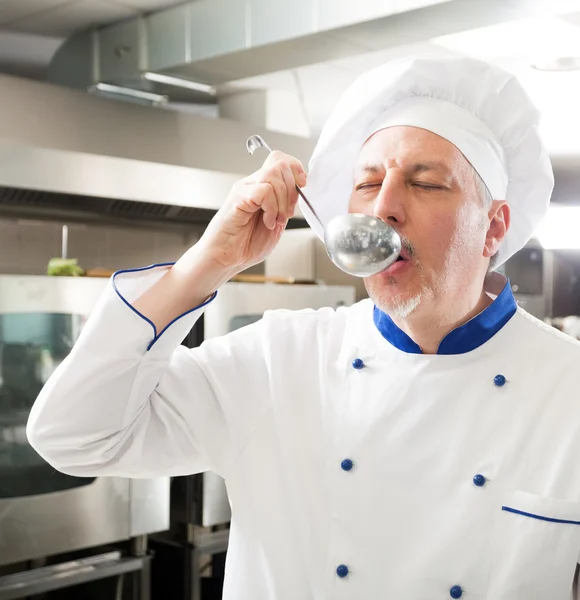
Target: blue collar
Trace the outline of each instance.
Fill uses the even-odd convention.
[[[482,345],[494,336],[511,318],[517,310],[517,304],[511,290],[511,286],[507,280],[500,293],[487,308],[466,323],[448,333],[440,343],[437,354],[444,355],[463,354],[471,351]],[[403,352],[415,354],[422,354],[421,348],[405,333],[394,323],[390,317],[375,306],[373,313],[373,318],[375,325],[383,337],[394,346]]]

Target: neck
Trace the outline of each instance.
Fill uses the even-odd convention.
[[[392,319],[394,323],[414,341],[421,349],[424,354],[436,354],[441,342],[449,332],[459,327],[483,311],[493,302],[481,287],[471,293],[464,293],[458,298],[454,298],[452,303],[444,308],[435,300],[421,305],[407,317],[402,319]]]

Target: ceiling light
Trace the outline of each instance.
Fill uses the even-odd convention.
[[[569,57],[560,57],[553,59],[537,61],[531,64],[532,68],[541,71],[550,71],[554,72],[563,71],[576,71],[580,70],[580,56],[571,56]]]
[[[216,96],[216,91],[213,86],[178,77],[171,76],[153,72],[146,72],[141,75],[146,80],[159,83],[206,93],[213,96]]]
[[[580,249],[580,206],[556,206],[552,205],[546,216],[535,233],[535,236],[541,244],[543,248],[553,250],[576,249]]]
[[[98,83],[88,89],[89,91],[102,93],[108,95],[119,96],[123,96],[151,102],[155,104],[164,104],[168,102],[168,98],[167,96],[144,91],[141,90],[103,83]]]
[[[528,64],[543,62],[549,49],[549,57],[580,57],[580,38],[576,25],[557,18],[536,16],[524,19],[496,24],[433,38],[431,42],[454,52],[492,62],[497,61],[501,64],[514,61],[524,61]]]

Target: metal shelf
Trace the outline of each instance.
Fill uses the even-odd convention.
[[[20,573],[0,577],[0,600],[14,600],[50,591],[123,574],[140,571],[149,567],[150,555],[123,557],[120,552],[116,551],[99,555],[31,570]]]

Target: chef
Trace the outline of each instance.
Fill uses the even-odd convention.
[[[77,476],[156,477],[215,471],[225,479],[233,513],[224,592],[224,600],[568,600],[577,596],[574,582],[580,549],[580,398],[577,391],[580,344],[535,319],[517,306],[508,283],[495,269],[526,244],[547,209],[554,181],[549,159],[538,133],[538,114],[515,77],[491,65],[465,58],[439,59],[416,57],[380,66],[356,79],[327,121],[306,173],[297,159],[275,151],[258,171],[236,185],[198,243],[174,264],[117,272],[74,348],[47,383],[32,409],[27,431],[31,444],[55,469]],[[179,344],[227,279],[267,256],[277,242],[298,200],[294,186],[307,184],[307,195],[324,222],[348,210],[372,214],[392,225],[404,240],[401,261],[364,281],[371,297],[349,308],[270,312],[259,322],[189,350]],[[317,223],[303,205],[312,228]]]

